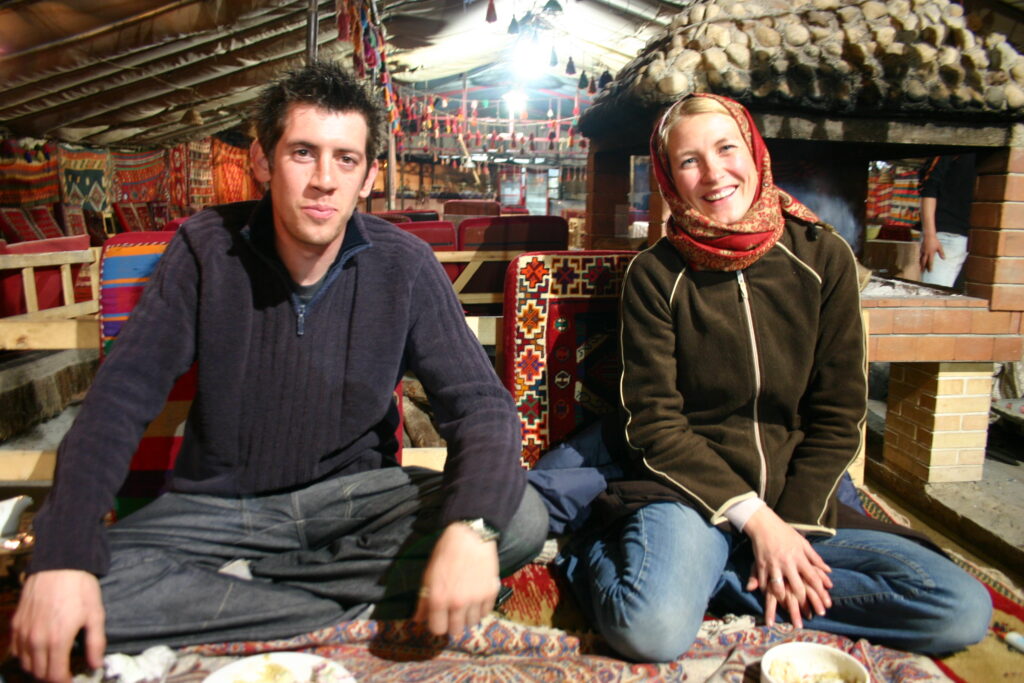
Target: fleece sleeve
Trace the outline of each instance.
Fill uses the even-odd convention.
[[[823,233],[818,238],[829,240],[829,257],[823,268],[820,320],[816,338],[813,372],[801,402],[805,436],[795,451],[790,462],[785,486],[774,510],[785,520],[804,532],[832,534],[835,520],[829,519],[830,501],[837,489],[842,475],[861,449],[867,400],[866,352],[854,256],[846,242],[831,233]]]

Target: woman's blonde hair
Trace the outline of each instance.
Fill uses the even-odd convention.
[[[670,107],[661,120],[660,129],[657,137],[658,143],[658,150],[666,167],[670,167],[668,153],[668,137],[671,130],[683,117],[707,113],[717,113],[732,117],[728,109],[720,102],[710,97],[703,97],[690,95],[679,100]]]

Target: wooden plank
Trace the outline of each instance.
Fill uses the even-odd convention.
[[[99,309],[99,300],[90,300],[82,302],[44,309],[33,312],[2,318],[6,322],[35,322],[73,318],[97,313]]]
[[[46,350],[99,348],[99,338],[98,323],[96,319],[82,318],[67,320],[57,320],[13,321],[6,319],[0,319],[0,350]]]
[[[34,268],[30,267],[26,267],[21,270],[23,289],[23,296],[26,306],[26,311],[32,313],[39,310],[35,277],[34,276]]]
[[[4,450],[0,449],[0,481],[13,482],[39,481],[44,482],[52,481],[56,460],[56,450]]]
[[[76,264],[93,263],[96,257],[91,249],[73,251],[51,252],[31,254],[8,254],[0,255],[0,270],[26,268],[31,267],[58,266],[64,264]]]

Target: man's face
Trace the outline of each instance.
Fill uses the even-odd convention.
[[[304,253],[322,253],[328,249],[340,247],[346,225],[359,199],[369,197],[378,169],[377,161],[366,159],[367,123],[359,112],[333,112],[306,104],[292,104],[288,110],[282,135],[272,153],[272,167],[257,140],[251,146],[254,173],[259,181],[270,183],[277,245],[279,249],[296,249]]]

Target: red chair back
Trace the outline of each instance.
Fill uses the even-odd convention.
[[[460,251],[511,251],[518,252],[563,250],[568,248],[568,226],[565,220],[556,216],[538,216],[519,215],[467,218],[458,227],[458,247]],[[484,263],[461,290],[466,294],[495,292],[499,293],[503,291],[507,263]],[[487,314],[499,312],[500,305],[472,310],[476,313]]]
[[[456,230],[449,221],[413,221],[405,223],[397,224],[401,229],[415,235],[428,243],[434,252],[448,252],[457,250]],[[453,283],[463,268],[458,264],[450,263],[446,263],[442,266]]]

